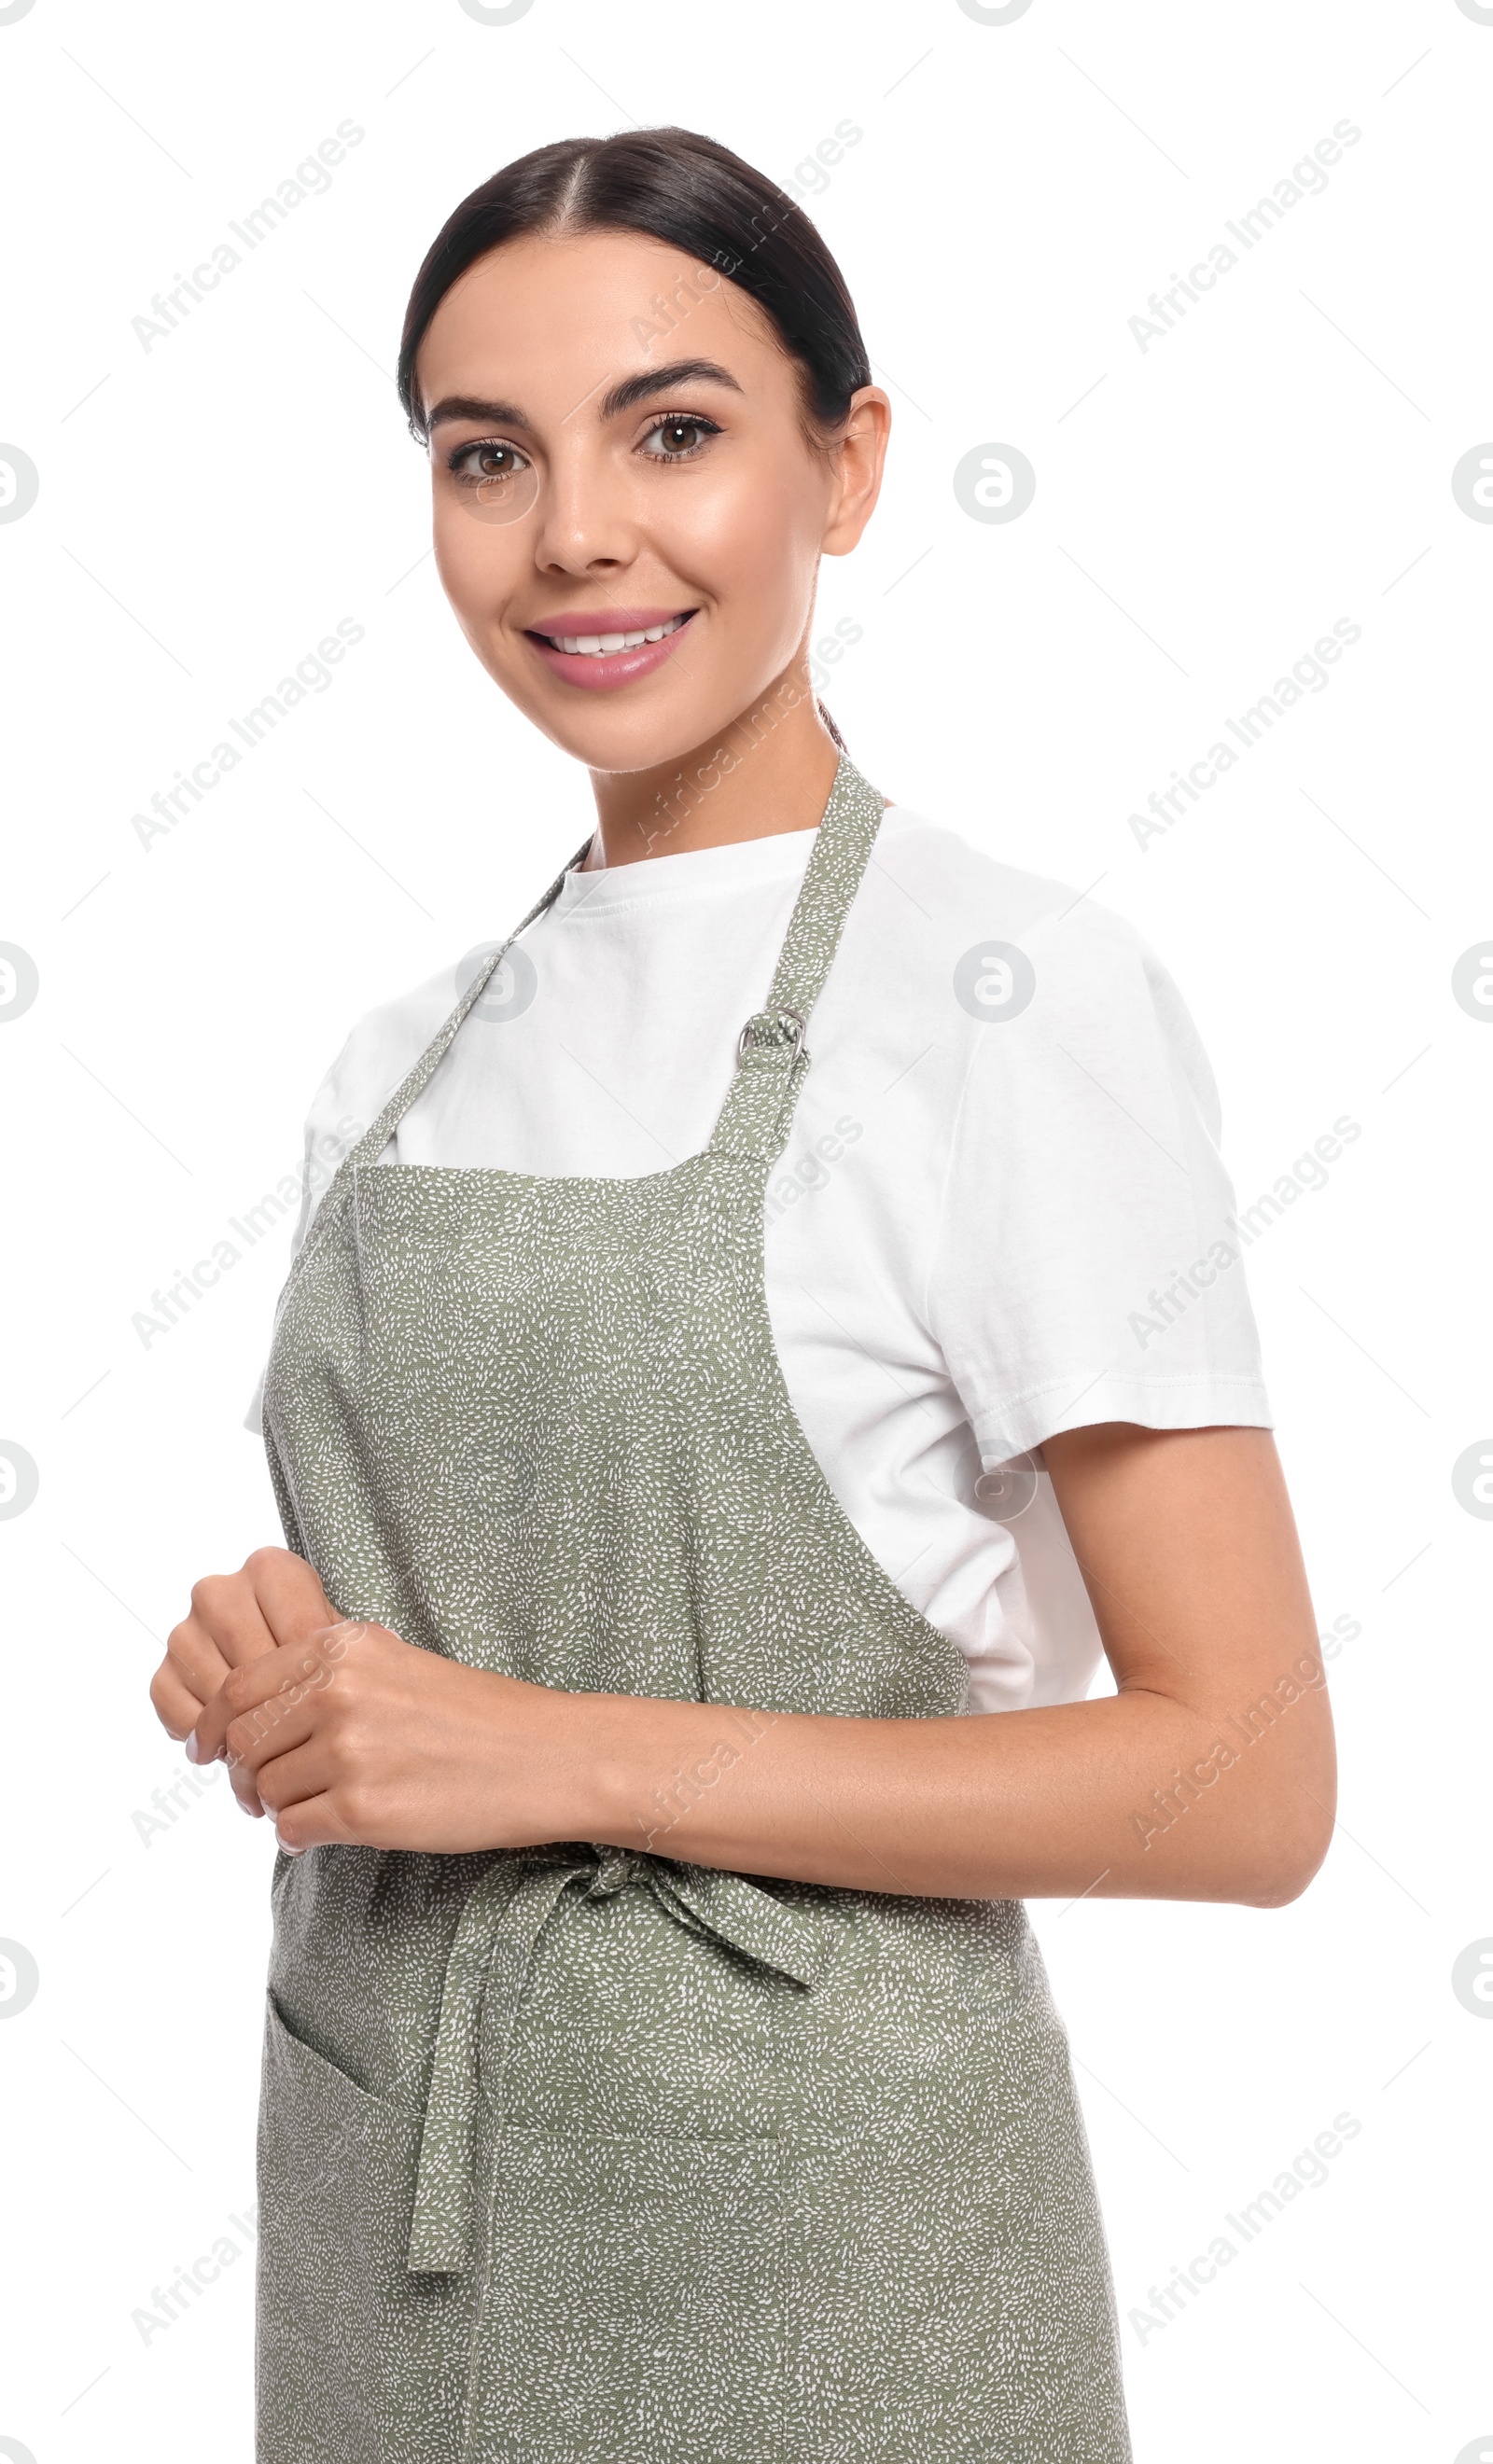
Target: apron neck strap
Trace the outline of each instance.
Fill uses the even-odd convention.
[[[832,962],[848,911],[869,857],[884,808],[882,800],[843,753],[764,1004],[742,1027],[736,1073],[710,1143],[712,1149],[773,1159],[786,1141],[797,1095],[810,1060],[803,1034]],[[483,962],[450,1015],[344,1162],[343,1171],[375,1164],[403,1117],[428,1081],[517,936],[549,908],[592,844],[589,837],[506,940]]]
[[[710,1143],[711,1148],[773,1160],[786,1141],[798,1094],[810,1062],[804,1039],[812,1010],[828,974],[851,905],[872,849],[884,810],[883,800],[843,753],[779,955],[765,1005],[745,1022],[738,1044],[736,1069]]]
[[[450,1014],[385,1104],[374,1122],[346,1158],[346,1165],[355,1169],[375,1164],[403,1117],[428,1082],[471,1010],[475,1006],[517,936],[554,903],[570,872],[582,862],[593,841],[589,836],[510,935],[480,966]]]

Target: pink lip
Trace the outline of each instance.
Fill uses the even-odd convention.
[[[628,684],[659,668],[685,637],[696,609],[609,607],[604,610],[561,611],[545,619],[542,629],[531,628],[527,636],[537,654],[558,676],[583,689],[605,691]],[[560,651],[547,636],[574,637],[647,629],[683,614],[686,621],[672,633],[657,641],[609,654],[590,655]]]

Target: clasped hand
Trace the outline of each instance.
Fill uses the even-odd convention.
[[[194,1761],[226,1760],[236,1800],[251,1815],[273,1815],[279,1845],[293,1855],[322,1842],[450,1853],[586,1837],[576,1783],[582,1762],[575,1725],[586,1699],[468,1666],[407,1643],[385,1625],[340,1617],[311,1565],[286,1550],[262,1549],[234,1575],[206,1578],[193,1587],[190,1615],[173,1630],[150,1691],[159,1718]]]

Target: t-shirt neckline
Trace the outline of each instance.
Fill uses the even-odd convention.
[[[774,832],[713,847],[665,853],[590,871],[576,869],[565,873],[553,912],[565,915],[582,909],[645,902],[654,896],[668,898],[801,876],[819,832],[817,825],[806,829]],[[899,813],[894,804],[884,812],[883,828]]]

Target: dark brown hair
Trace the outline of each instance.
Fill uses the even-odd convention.
[[[561,231],[623,230],[654,238],[718,271],[757,301],[800,369],[807,423],[823,438],[842,427],[855,389],[870,383],[870,367],[850,296],[838,267],[812,221],[777,185],[714,140],[679,127],[660,127],[612,137],[571,139],[538,148],[505,166],[460,203],[439,233],[416,275],[405,319],[397,369],[398,391],[413,434],[426,441],[414,373],[417,350],[440,303],[454,282],[479,258],[515,236]]]

